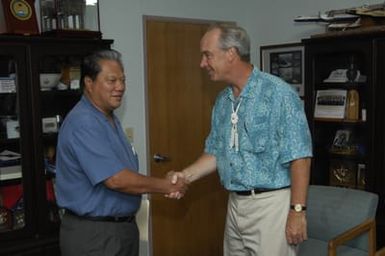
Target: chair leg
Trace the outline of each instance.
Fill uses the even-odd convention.
[[[370,226],[370,228],[368,234],[368,255],[371,256],[375,256],[376,250],[376,223],[374,222],[372,222]]]

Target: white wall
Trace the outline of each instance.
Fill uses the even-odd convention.
[[[134,144],[140,158],[140,168],[142,173],[147,173],[147,161],[150,161],[150,156],[147,156],[146,121],[146,104],[144,68],[143,27],[143,15],[185,18],[191,19],[220,20],[234,21],[248,30],[252,41],[252,60],[255,64],[259,65],[259,46],[263,45],[296,42],[313,34],[324,32],[325,26],[318,24],[309,24],[297,23],[293,21],[294,17],[301,15],[315,15],[320,11],[360,6],[364,4],[374,4],[383,1],[338,0],[340,1],[326,0],[322,1],[316,0],[241,0],[237,1],[229,0],[126,0],[104,1],[100,0],[100,10],[101,28],[104,38],[115,39],[113,47],[122,52],[127,75],[127,88],[124,103],[117,112],[124,127],[132,127],[134,131]]]

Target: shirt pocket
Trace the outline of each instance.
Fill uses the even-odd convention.
[[[268,130],[268,126],[267,122],[259,123],[245,121],[245,135],[246,133],[245,139],[242,145],[244,150],[250,151],[256,153],[261,153],[265,151],[266,149],[268,137],[269,135]]]

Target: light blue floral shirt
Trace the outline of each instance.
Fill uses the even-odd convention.
[[[213,110],[210,134],[206,140],[205,153],[216,156],[217,167],[222,183],[227,190],[236,191],[249,190],[255,188],[278,188],[290,185],[290,162],[294,160],[312,156],[312,142],[304,110],[303,104],[295,91],[286,83],[279,78],[260,71],[255,67],[239,97],[235,99],[230,86],[223,90],[218,96]],[[232,112],[232,101],[235,108],[240,103],[238,113],[239,121],[238,121],[239,151],[230,146],[231,130],[232,125],[230,119]]]

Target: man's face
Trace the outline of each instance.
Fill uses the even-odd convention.
[[[200,47],[201,52],[202,56],[201,58],[200,67],[204,69],[208,72],[211,80],[216,81],[221,81],[225,80],[225,76],[227,68],[227,51],[223,50],[218,47],[218,42],[220,34],[220,29],[215,29],[206,33],[201,40]]]
[[[125,89],[125,76],[122,68],[117,61],[109,60],[103,60],[99,62],[101,68],[101,72],[96,77],[95,81],[93,81],[88,77],[85,78],[86,89],[91,101],[95,104],[97,108],[107,114],[120,106]]]

